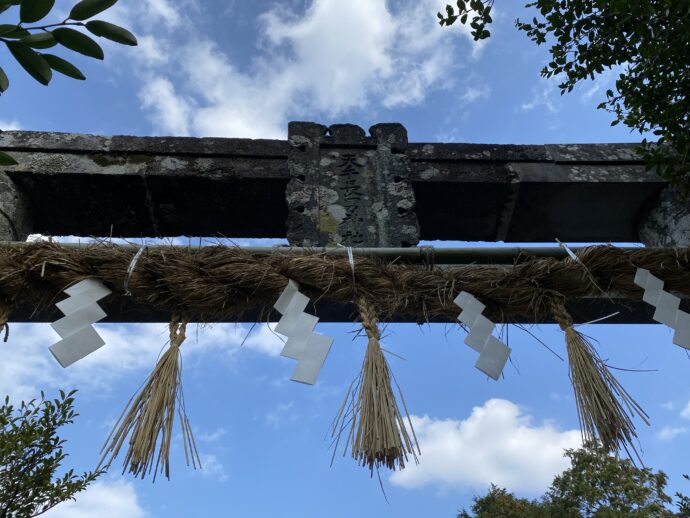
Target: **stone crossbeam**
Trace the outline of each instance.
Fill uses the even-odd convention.
[[[1,168],[4,180],[0,182],[0,231],[6,240],[21,240],[28,232],[57,235],[132,237],[170,236],[285,237],[288,211],[285,195],[290,173],[288,167],[289,141],[210,138],[100,136],[58,133],[12,131],[0,133],[0,149],[11,153],[21,165]],[[650,171],[645,171],[631,144],[506,145],[409,143],[404,151],[409,159],[410,179],[416,201],[416,215],[422,240],[504,241],[509,242],[553,242],[555,238],[572,242],[637,242],[646,240],[641,230],[647,213],[656,207],[666,184]]]

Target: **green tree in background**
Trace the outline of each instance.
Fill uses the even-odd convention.
[[[0,518],[26,518],[40,515],[62,502],[74,499],[74,495],[83,490],[104,471],[89,472],[77,477],[71,469],[58,477],[56,473],[67,456],[63,450],[64,440],[57,435],[58,429],[73,422],[77,415],[73,408],[75,390],[67,394],[61,391],[59,399],[47,400],[41,393],[41,399],[23,403],[17,408],[9,404],[9,397],[0,408]]]
[[[667,477],[663,472],[635,466],[631,460],[612,457],[605,448],[595,444],[590,444],[578,450],[566,450],[565,455],[570,459],[571,467],[555,477],[550,487],[540,500],[529,500],[518,498],[504,489],[493,485],[485,496],[475,497],[471,515],[463,509],[456,518],[668,518],[673,517],[690,518],[690,498],[677,494],[677,511],[673,512],[668,508],[674,501],[665,492]]]
[[[54,71],[75,79],[84,80],[86,76],[75,66],[60,56],[44,51],[57,46],[100,60],[104,59],[104,52],[98,43],[84,32],[75,28],[84,29],[93,35],[126,45],[135,46],[137,41],[134,35],[122,27],[100,20],[90,19],[113,6],[118,0],[82,0],[73,7],[65,20],[54,23],[34,25],[44,19],[54,7],[55,0],[0,0],[0,22],[4,22],[3,15],[12,14],[19,17],[12,23],[0,23],[0,42],[4,44],[10,55],[36,80],[47,86],[50,82]],[[10,87],[10,80],[0,65],[0,95]],[[0,165],[13,165],[17,163],[7,154],[0,152]]]
[[[599,516],[628,518],[641,517],[674,516],[665,507],[673,501],[664,491],[667,483],[667,476],[661,471],[655,473],[649,468],[641,468],[634,465],[630,459],[621,459],[610,455],[604,448],[594,444],[578,450],[566,450],[566,456],[571,460],[571,468],[556,476],[545,496],[545,504],[552,516],[575,517],[586,517]]]
[[[505,488],[500,488],[492,484],[487,495],[480,497],[474,497],[474,503],[471,508],[473,515],[464,510],[458,513],[457,518],[540,518],[549,516],[540,502],[515,497],[515,495],[508,492]]]
[[[606,99],[597,106],[615,115],[612,125],[622,123],[641,134],[650,132],[658,138],[656,144],[643,139],[639,151],[649,168],[655,168],[659,174],[681,190],[686,197],[690,191],[690,3],[686,0],[538,0],[525,5],[536,10],[536,16],[529,22],[516,21],[516,27],[538,45],[550,43],[550,60],[540,72],[545,79],[555,76],[563,80],[559,85],[562,94],[571,91],[580,82],[595,77],[612,68],[619,70],[614,89],[606,91]],[[493,0],[458,0],[456,6],[446,5],[446,13],[438,13],[441,25],[469,24],[474,40],[489,38]]]

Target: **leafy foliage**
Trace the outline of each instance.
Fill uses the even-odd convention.
[[[461,24],[466,25],[469,15],[473,15],[470,21],[471,33],[475,41],[485,39],[490,36],[490,31],[485,27],[493,21],[490,15],[494,2],[493,0],[457,0],[457,13],[452,5],[446,5],[446,12],[445,16],[441,13],[436,14],[440,21],[440,25],[450,26],[459,20]]]
[[[0,518],[26,518],[39,515],[63,501],[74,499],[74,495],[83,490],[100,475],[102,471],[88,472],[78,477],[71,469],[59,477],[56,473],[67,456],[62,449],[65,441],[56,434],[59,428],[72,422],[77,415],[73,408],[75,390],[66,394],[61,391],[60,398],[50,400],[41,395],[41,399],[23,403],[17,408],[9,404],[9,397],[0,408]]]
[[[4,43],[10,53],[26,72],[43,85],[48,85],[53,77],[52,72],[57,72],[73,79],[84,80],[85,76],[77,67],[62,57],[35,51],[59,46],[95,59],[104,59],[104,53],[99,44],[86,34],[67,26],[82,27],[92,34],[124,45],[137,46],[137,38],[127,30],[111,23],[99,20],[88,20],[113,6],[118,0],[81,0],[71,10],[68,18],[61,22],[39,26],[24,26],[40,21],[48,15],[54,6],[56,0],[0,0],[0,16],[14,6],[18,6],[19,22],[0,24],[0,43]],[[9,78],[0,65],[0,95],[10,87]],[[0,166],[16,165],[16,161],[6,154],[0,151]]]
[[[553,41],[550,60],[541,71],[542,76],[564,78],[560,85],[561,93],[570,92],[581,81],[594,78],[605,71],[620,67],[614,90],[607,90],[605,99],[597,108],[607,110],[615,116],[612,125],[622,123],[641,134],[650,132],[658,138],[656,144],[643,139],[639,151],[649,168],[656,168],[660,175],[682,190],[686,196],[690,191],[690,69],[690,2],[673,0],[536,0],[525,5],[538,11],[530,22],[516,21],[516,26],[538,45]],[[470,12],[475,13],[470,23],[475,39],[484,39],[490,35],[484,26],[492,21],[484,14],[494,1],[472,0],[468,7],[464,1],[457,1],[457,10],[452,6],[446,6],[446,14],[438,13],[441,25],[451,25],[458,20],[465,25]]]
[[[655,473],[649,468],[641,468],[634,465],[630,459],[622,459],[611,456],[606,449],[598,445],[591,444],[581,450],[566,450],[566,455],[571,461],[571,468],[556,477],[546,495],[545,501],[551,513],[565,517],[590,516],[633,517],[672,516],[665,507],[673,501],[664,491],[668,477],[661,471]]]
[[[492,484],[487,495],[480,497],[475,497],[473,505],[471,509],[475,517],[480,518],[540,518],[548,516],[542,505],[538,502],[515,497],[515,495],[508,492],[505,488],[500,488]],[[457,518],[473,518],[466,510],[464,510],[458,513]]]
[[[33,50],[48,48],[59,45],[75,52],[97,59],[104,59],[103,50],[90,36],[71,27],[83,27],[93,35],[126,45],[137,45],[136,37],[126,29],[105,21],[95,20],[86,21],[113,6],[118,0],[81,0],[71,10],[68,18],[58,23],[39,26],[24,26],[39,21],[46,17],[54,6],[55,0],[0,0],[0,13],[4,12],[14,5],[19,5],[19,24],[0,24],[0,42],[4,43],[23,68],[38,81],[47,86],[52,77],[51,70],[62,73],[66,70],[73,71],[77,69],[62,58],[57,68],[53,68],[42,54]],[[6,75],[3,70],[0,74],[0,94],[10,86]],[[84,79],[83,73],[65,75],[79,79]],[[69,67],[63,65],[68,63]]]
[[[551,486],[539,501],[532,501],[516,497],[504,489],[492,485],[487,495],[475,498],[472,508],[473,516],[464,510],[458,514],[457,518],[569,518],[651,518],[690,517],[690,498],[677,494],[677,512],[670,511],[669,506],[673,501],[665,492],[667,477],[663,472],[635,466],[629,459],[622,459],[611,456],[607,450],[598,444],[589,444],[578,450],[566,450],[565,455],[571,460],[571,467],[555,477]]]

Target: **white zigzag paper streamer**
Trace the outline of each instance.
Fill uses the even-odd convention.
[[[333,342],[332,338],[313,332],[319,318],[304,312],[304,310],[309,302],[309,298],[299,292],[299,285],[290,279],[288,284],[274,305],[275,309],[283,315],[275,328],[276,332],[289,337],[281,353],[282,356],[297,360],[297,364],[291,376],[291,380],[311,385],[315,383]]]
[[[462,291],[454,301],[463,310],[457,319],[469,327],[469,332],[464,341],[469,346],[479,352],[480,356],[474,366],[492,378],[498,380],[511,353],[511,349],[491,334],[496,325],[481,314],[486,307],[468,292]]]
[[[680,302],[680,298],[669,293],[663,290],[664,282],[652,274],[647,270],[642,268],[638,268],[634,279],[634,283],[644,289],[643,300],[656,308],[653,317],[654,320],[668,326],[674,330],[673,343],[686,349],[690,349],[690,314],[679,309]]]
[[[69,297],[55,305],[66,315],[50,325],[63,339],[48,348],[60,364],[64,368],[85,357],[104,345],[104,341],[92,326],[92,324],[106,317],[106,314],[96,302],[112,292],[101,282],[95,279],[86,279],[65,290]]]

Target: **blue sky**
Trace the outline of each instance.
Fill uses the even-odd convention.
[[[532,17],[518,2],[497,2],[492,39],[476,46],[462,28],[440,29],[434,14],[445,5],[437,0],[315,0],[276,2],[173,0],[121,0],[105,18],[134,30],[141,44],[135,49],[105,44],[105,63],[73,57],[89,79],[83,83],[56,76],[49,88],[37,84],[3,54],[2,65],[10,77],[11,89],[0,98],[0,128],[110,134],[286,138],[287,121],[350,122],[367,127],[378,122],[402,122],[414,142],[548,143],[634,141],[637,136],[620,127],[611,128],[609,115],[595,109],[613,79],[611,74],[561,97],[555,83],[538,77],[548,55],[512,27],[515,17]],[[382,516],[452,516],[493,481],[523,496],[538,496],[563,467],[562,448],[578,445],[577,417],[566,365],[518,327],[504,330],[514,354],[501,382],[490,381],[473,367],[475,359],[457,325],[388,325],[385,347],[406,359],[388,358],[416,424],[422,447],[421,465],[394,475],[381,473],[389,503],[367,471],[339,454],[331,468],[328,429],[352,378],[358,373],[366,344],[351,324],[319,324],[318,331],[336,338],[316,387],[289,382],[292,362],[278,356],[282,343],[264,326],[257,326],[242,348],[248,325],[216,325],[194,328],[183,346],[185,395],[205,469],[196,472],[183,466],[180,438],[173,453],[173,480],[139,481],[114,471],[85,492],[76,504],[63,504],[47,515],[52,517],[267,516],[321,517]],[[78,422],[66,430],[71,464],[82,470],[95,465],[100,447],[122,407],[150,371],[166,338],[166,325],[98,325],[107,345],[80,363],[62,371],[46,349],[57,337],[47,325],[13,325],[10,341],[0,347],[0,391],[20,400],[48,390],[78,388]],[[601,354],[616,366],[653,372],[621,372],[618,377],[651,415],[652,427],[638,426],[644,462],[670,474],[670,490],[686,490],[681,474],[689,471],[681,447],[690,429],[690,390],[686,385],[688,356],[671,342],[671,331],[663,326],[590,325],[585,331],[599,341]],[[530,330],[564,357],[563,334],[553,326],[537,326]],[[57,9],[67,12],[72,3],[58,1]]]

